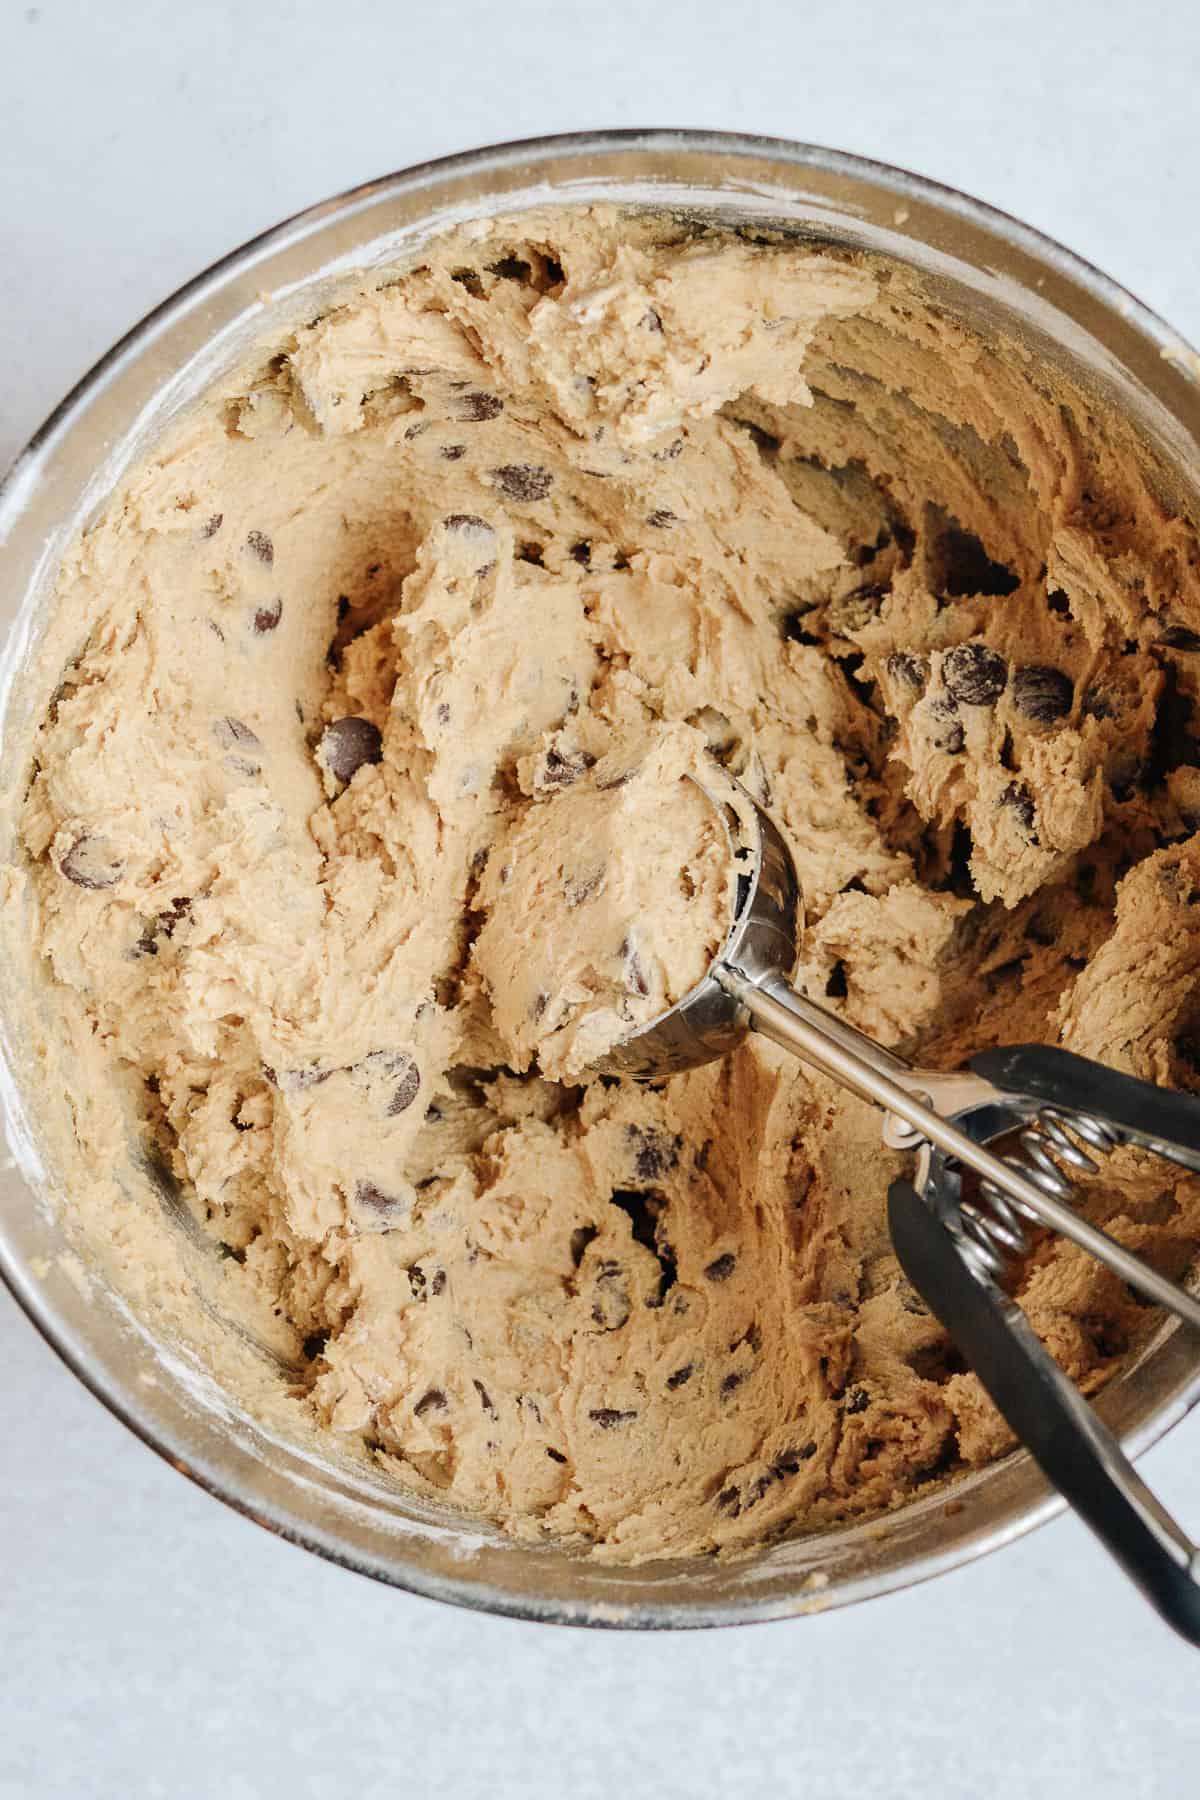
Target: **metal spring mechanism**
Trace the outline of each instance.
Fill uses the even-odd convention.
[[[1030,1120],[1018,1137],[1024,1156],[1011,1155],[1005,1159],[1051,1198],[1069,1202],[1074,1198],[1073,1184],[1060,1165],[1086,1175],[1098,1174],[1099,1166],[1088,1149],[1108,1153],[1122,1141],[1120,1131],[1091,1114],[1044,1106]],[[977,1200],[962,1200],[959,1210],[963,1232],[962,1253],[978,1274],[1001,1280],[1030,1246],[1025,1222],[1032,1216],[1024,1206],[999,1190],[991,1181],[980,1181]]]

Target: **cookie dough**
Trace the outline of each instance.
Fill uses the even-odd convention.
[[[634,1034],[685,995],[703,977],[734,921],[735,877],[729,840],[713,799],[706,739],[694,728],[676,724],[648,743],[606,742],[593,726],[580,734],[580,748],[530,772],[548,790],[501,831],[480,882],[477,905],[486,918],[473,948],[473,960],[511,1066],[524,1072],[535,1056],[541,1073],[562,1080],[581,1077],[617,1042]],[[584,740],[606,750],[600,761]]]
[[[703,745],[769,809],[792,847],[808,907],[798,979],[879,1040],[951,1066],[986,1044],[1043,1037],[1148,1077],[1197,1087],[1200,944],[1200,753],[1193,723],[1200,652],[1198,536],[1117,420],[1023,346],[979,337],[903,269],[847,252],[720,234],[691,219],[565,210],[473,225],[431,245],[419,266],[349,282],[316,319],[275,332],[130,476],[64,560],[56,618],[58,681],[38,729],[5,912],[11,955],[44,980],[42,1068],[71,1111],[62,1154],[80,1213],[109,1234],[132,1282],[168,1229],[150,1214],[135,1228],[116,1182],[129,1126],[178,1185],[178,1208],[212,1246],[225,1310],[262,1319],[292,1370],[287,1405],[334,1447],[447,1504],[620,1559],[733,1548],[885,1507],[1006,1447],[1002,1425],[897,1267],[885,1230],[886,1156],[876,1114],[761,1040],[659,1087],[568,1079],[587,1059],[574,1009],[579,986],[597,990],[614,1019],[685,984],[712,943],[722,874],[694,804],[646,830],[642,787],[600,791],[641,746]],[[1020,1277],[1020,1299],[1063,1366],[1091,1391],[1155,1320],[1126,1287],[1063,1242],[1043,1240]],[[1089,1189],[1091,1215],[1162,1267],[1183,1269],[1200,1231],[1200,1181],[1125,1150]],[[550,932],[571,948],[562,985],[539,972]],[[182,1318],[187,1284],[163,1279],[154,1303]],[[642,909],[649,952],[619,921]]]

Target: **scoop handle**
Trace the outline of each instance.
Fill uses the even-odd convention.
[[[1101,1261],[1156,1304],[1164,1306],[1195,1328],[1200,1330],[1200,1300],[1090,1222],[1069,1205],[1046,1193],[1019,1164],[1002,1158],[927,1105],[921,1093],[921,1075],[798,992],[776,973],[757,981],[726,962],[714,967],[715,980],[746,1010],[753,1027],[860,1096],[905,1122],[914,1132],[966,1167],[972,1168],[1024,1211]]]
[[[895,1181],[889,1191],[888,1213],[891,1236],[902,1270],[949,1333],[1005,1419],[1048,1478],[1119,1563],[1163,1618],[1190,1643],[1200,1648],[1200,1568],[1196,1546],[1146,1486],[1112,1434],[1048,1354],[1020,1308],[989,1281],[981,1279],[965,1264],[950,1230],[907,1182]]]
[[[971,1058],[970,1068],[1004,1092],[1070,1111],[1085,1111],[1112,1125],[1135,1142],[1193,1168],[1200,1169],[1200,1096],[1160,1087],[1055,1046],[1026,1044],[987,1049]]]

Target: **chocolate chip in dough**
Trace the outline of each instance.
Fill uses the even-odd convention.
[[[449,461],[458,461],[466,454],[466,445],[458,443],[444,445],[440,453],[443,459]]]
[[[666,1385],[668,1390],[674,1391],[686,1384],[692,1377],[694,1373],[694,1365],[689,1363],[676,1370],[667,1378]]]
[[[1008,680],[1008,666],[1004,658],[983,644],[967,643],[953,647],[945,652],[942,665],[943,682],[949,695],[957,702],[977,706],[993,705],[1004,691]]]
[[[495,488],[508,499],[523,503],[534,503],[546,499],[553,485],[553,475],[544,467],[528,464],[511,464],[491,469],[488,473],[488,479]]]
[[[255,750],[261,748],[261,742],[253,730],[240,720],[231,716],[224,716],[213,721],[211,731],[217,742],[227,749]]]
[[[445,516],[443,522],[444,528],[450,532],[494,540],[495,532],[492,526],[480,516],[460,513]]]
[[[282,599],[277,597],[253,611],[252,620],[252,630],[257,635],[265,635],[274,631],[279,625],[282,614]]]
[[[727,1280],[733,1273],[736,1267],[736,1256],[732,1253],[726,1252],[714,1259],[703,1271],[707,1280],[716,1283],[721,1283]]]
[[[348,716],[328,724],[318,744],[318,757],[338,781],[348,783],[361,766],[382,761],[382,739],[380,731],[370,720],[357,716]]]
[[[274,564],[274,548],[272,539],[265,533],[260,530],[254,529],[247,534],[246,543],[247,548],[264,564],[269,567]]]
[[[120,880],[125,866],[116,854],[110,841],[100,835],[85,832],[76,838],[59,862],[59,873],[76,886],[89,890],[101,890],[115,886]]]
[[[386,1108],[387,1117],[397,1116],[407,1110],[416,1098],[420,1085],[420,1074],[416,1062],[410,1057],[402,1057],[399,1061],[403,1064],[396,1087]]]
[[[218,512],[211,515],[201,528],[199,535],[202,540],[211,539],[220,529],[223,523],[223,514]]]
[[[929,677],[929,665],[926,658],[906,651],[895,651],[888,656],[885,666],[888,674],[895,682],[918,693],[924,690]]]
[[[422,1418],[433,1412],[442,1412],[447,1410],[448,1404],[446,1395],[441,1389],[431,1388],[415,1403],[414,1410],[415,1417]]]
[[[958,709],[956,701],[942,697],[936,697],[929,702],[929,716],[931,721],[930,740],[933,748],[949,755],[956,755],[962,752],[965,742],[964,728],[957,715]]]
[[[357,1204],[379,1214],[395,1213],[403,1209],[405,1203],[400,1197],[389,1194],[373,1183],[360,1180],[355,1187],[354,1198]]]
[[[455,417],[461,422],[486,422],[499,416],[504,411],[504,402],[499,396],[482,391],[472,391],[459,396],[455,403]]]
[[[1001,793],[1001,804],[1013,813],[1031,843],[1036,846],[1039,840],[1035,829],[1036,811],[1033,799],[1027,787],[1022,783],[1011,783]]]
[[[590,1410],[588,1416],[600,1429],[609,1430],[620,1427],[636,1419],[637,1415],[636,1410],[622,1410],[605,1407]]]
[[[1018,712],[1036,723],[1051,723],[1068,715],[1074,703],[1074,684],[1068,675],[1056,667],[1045,665],[1023,665],[1016,669],[1013,679],[1013,702]]]
[[[624,960],[626,986],[634,993],[641,997],[647,997],[649,993],[649,986],[645,971],[635,949],[626,938],[622,943],[620,953]]]
[[[560,788],[571,785],[596,764],[596,757],[589,752],[580,750],[566,753],[552,747],[546,753],[540,773],[540,786]]]
[[[682,1139],[679,1135],[672,1136],[652,1128],[631,1125],[626,1128],[626,1135],[633,1153],[634,1170],[636,1178],[646,1182],[654,1181],[678,1165],[680,1151],[682,1147]]]

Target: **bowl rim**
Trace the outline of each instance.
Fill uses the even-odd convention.
[[[724,157],[736,165],[755,159],[851,180],[903,201],[916,201],[1001,239],[1109,310],[1200,390],[1200,356],[1172,326],[1122,284],[1048,235],[1005,211],[928,176],[854,153],[773,136],[689,128],[624,127],[567,132],[510,140],[429,159],[348,188],[284,218],[222,255],[145,313],[73,385],[15,456],[0,482],[0,547],[19,518],[39,476],[113,372],[201,298],[264,256],[300,244],[327,223],[347,220],[376,201],[437,191],[455,179],[527,167],[535,180],[539,165],[564,158],[636,152]],[[405,1591],[473,1609],[531,1621],[630,1629],[729,1626],[812,1613],[913,1586],[1012,1542],[1064,1510],[1065,1502],[1039,1478],[1040,1496],[981,1540],[977,1533],[947,1551],[932,1548],[907,1562],[801,1604],[795,1599],[700,1605],[683,1613],[648,1602],[632,1609],[566,1605],[554,1597],[526,1594],[352,1550],[323,1528],[245,1492],[139,1410],[134,1392],[90,1366],[85,1347],[0,1231],[0,1279],[47,1344],[98,1401],[157,1454],[203,1489],[255,1523],[344,1567]],[[1151,1446],[1200,1400],[1200,1359],[1193,1370],[1121,1440],[1133,1455]],[[546,204],[570,204],[571,190],[548,189]],[[512,195],[515,210],[527,210],[527,203]],[[578,194],[579,205],[595,197]]]

